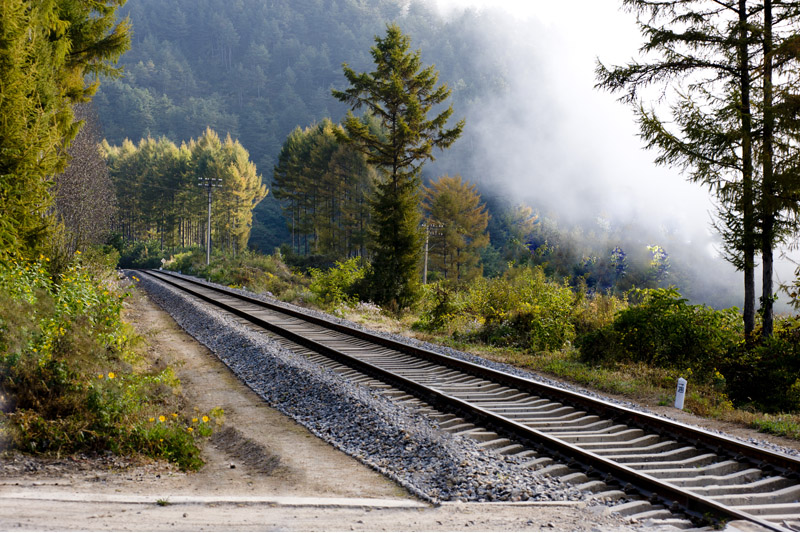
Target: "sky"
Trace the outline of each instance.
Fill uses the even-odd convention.
[[[483,147],[487,157],[498,160],[497,168],[506,167],[507,184],[515,196],[538,195],[543,199],[535,202],[568,218],[577,214],[625,219],[635,217],[658,226],[682,227],[687,239],[712,237],[709,212],[714,207],[706,190],[685,180],[676,169],[655,167],[653,161],[657,153],[644,151],[631,107],[617,101],[617,96],[594,89],[596,60],[600,59],[607,66],[623,64],[636,56],[641,40],[633,14],[621,11],[616,0],[571,0],[569,18],[565,13],[565,3],[542,0],[435,0],[445,14],[469,6],[486,10],[502,9],[515,15],[514,28],[495,28],[514,42],[509,51],[513,74],[507,108],[497,101],[492,113],[480,118],[475,127],[487,133]],[[519,179],[526,173],[531,179]],[[570,193],[565,195],[566,182]]]
[[[545,0],[432,0],[445,16],[468,7],[485,11],[502,10],[514,16],[497,17],[499,27],[488,28],[488,53],[507,53],[511,83],[507,93],[485,107],[493,111],[471,117],[472,127],[483,136],[479,147],[499,185],[509,196],[535,206],[541,214],[559,220],[562,227],[600,219],[640,233],[646,244],[659,244],[670,249],[694,250],[695,259],[683,258],[709,269],[713,282],[738,289],[743,277],[719,257],[718,233],[711,227],[715,205],[707,188],[687,182],[679,169],[654,165],[657,152],[644,149],[632,107],[617,101],[617,96],[594,88],[596,63],[599,59],[607,67],[622,65],[636,58],[642,42],[634,14],[622,10],[619,0],[572,0],[568,3]],[[780,280],[792,279],[791,266],[786,262],[776,266]]]

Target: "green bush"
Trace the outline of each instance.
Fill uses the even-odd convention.
[[[421,312],[419,317],[412,327],[421,331],[433,332],[442,330],[455,318],[461,313],[463,306],[457,302],[458,295],[457,291],[448,287],[447,283],[439,281],[423,285],[422,296],[420,304]]]
[[[729,353],[742,337],[742,324],[741,317],[736,309],[717,311],[702,305],[688,305],[675,288],[663,289],[639,289],[629,292],[629,298],[635,304],[617,313],[614,323],[583,335],[577,342],[584,362],[601,363],[616,361],[629,362],[642,362],[652,366],[671,369],[690,369],[697,378],[710,379]]]
[[[76,257],[66,270],[51,278],[47,271],[47,258],[31,263],[0,263],[0,431],[13,446],[29,452],[65,454],[108,450],[121,453],[145,453],[175,461],[184,468],[196,468],[199,451],[186,424],[178,424],[179,418],[160,437],[159,445],[143,446],[143,430],[148,424],[148,413],[169,408],[176,401],[173,392],[179,384],[171,369],[143,369],[144,361],[132,348],[135,336],[120,317],[124,296],[93,274],[103,266],[85,267],[78,252]],[[181,433],[190,433],[188,441]]]
[[[773,337],[750,347],[743,341],[730,351],[724,363],[720,365],[720,371],[725,380],[727,393],[735,405],[742,407],[751,407],[769,413],[799,413],[799,322],[798,317],[791,318],[785,317],[776,319]]]
[[[558,350],[574,339],[574,327],[571,321],[574,297],[570,288],[564,284],[559,284],[548,281],[541,267],[512,267],[501,278],[479,279],[469,287],[465,309],[479,318],[483,325],[473,336],[486,343],[519,347],[536,351]]]
[[[335,309],[343,304],[353,303],[358,300],[358,295],[355,291],[357,284],[365,278],[365,269],[359,258],[352,258],[342,262],[336,261],[334,266],[326,271],[315,268],[310,269],[311,283],[309,288],[321,304]]]

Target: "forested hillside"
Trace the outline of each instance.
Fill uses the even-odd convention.
[[[396,0],[361,2],[354,0],[276,0],[268,2],[257,0],[178,0],[167,3],[157,0],[130,0],[120,12],[130,17],[135,32],[131,49],[121,61],[126,77],[105,82],[95,100],[109,144],[120,145],[126,137],[135,142],[142,138],[165,136],[177,143],[199,137],[208,126],[223,136],[229,133],[246,147],[259,172],[268,180],[284,140],[296,126],[305,127],[329,117],[336,122],[343,117],[347,108],[331,96],[331,87],[343,87],[342,64],[346,62],[356,71],[368,69],[373,37],[383,32],[387,22],[400,18],[416,49],[421,48],[424,62],[436,64],[441,80],[452,88],[455,117],[463,117],[471,105],[504,86],[502,57],[488,64],[481,50],[482,32],[487,21],[473,12],[446,22],[422,4],[414,3],[404,11]],[[267,252],[289,239],[287,227],[271,194],[256,208],[251,244]],[[468,133],[446,157],[470,163],[464,156],[472,141]],[[457,171],[466,173],[464,164]]]

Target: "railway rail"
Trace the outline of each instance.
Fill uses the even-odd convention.
[[[392,387],[393,393],[438,417],[442,430],[465,433],[500,453],[530,456],[532,468],[541,467],[574,483],[582,490],[607,491],[616,486],[615,494],[640,496],[632,505],[634,510],[643,504],[638,516],[677,522],[682,514],[696,520],[744,520],[772,531],[799,530],[799,458],[750,445],[714,433],[587,396],[402,343],[310,315],[276,303],[271,303],[165,271],[144,271],[151,276],[268,331],[322,363],[335,366],[351,378],[371,381],[374,386]]]

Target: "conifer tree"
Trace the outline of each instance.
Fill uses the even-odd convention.
[[[389,24],[384,38],[377,36],[371,52],[376,69],[369,73],[357,73],[345,64],[342,71],[351,86],[343,91],[334,90],[332,94],[355,110],[363,108],[380,123],[383,131],[377,134],[349,111],[340,140],[353,144],[366,155],[369,163],[376,165],[381,172],[371,204],[374,235],[370,248],[373,255],[370,282],[372,297],[377,303],[401,309],[410,306],[417,297],[421,251],[420,213],[419,209],[420,169],[425,162],[433,159],[432,150],[448,148],[461,134],[464,122],[460,120],[453,128],[445,129],[453,110],[451,106],[429,119],[433,107],[444,102],[451,95],[447,85],[438,85],[438,74],[433,65],[422,68],[420,51],[410,52],[410,39],[394,24]]]
[[[128,46],[128,24],[124,21],[115,25],[115,10],[125,0],[103,0],[88,2],[73,0],[52,0],[37,2],[21,0],[4,0],[0,5],[0,255],[33,255],[45,251],[48,233],[54,226],[52,216],[52,178],[64,169],[68,158],[65,150],[80,128],[80,123],[73,120],[72,104],[89,101],[97,82],[87,85],[87,76],[115,73],[113,64]]]
[[[759,94],[771,85],[764,72],[784,72],[785,88],[797,107],[798,82],[797,54],[790,60],[772,67],[766,62],[763,41],[773,42],[777,37],[765,37],[777,16],[770,15],[765,19],[765,1],[727,0],[708,2],[701,0],[623,0],[624,5],[638,15],[638,22],[646,41],[641,49],[648,60],[608,69],[599,63],[597,73],[600,88],[624,92],[623,100],[636,106],[642,136],[649,147],[659,150],[658,164],[674,165],[686,171],[690,180],[705,185],[715,194],[719,207],[719,221],[716,225],[724,240],[726,258],[743,272],[744,286],[743,322],[747,335],[755,328],[755,255],[761,238],[771,242],[762,244],[763,261],[770,263],[770,249],[783,236],[769,221],[778,214],[787,222],[786,212],[798,212],[798,196],[785,202],[766,202],[763,172],[771,166],[759,165],[760,153],[770,158],[771,145],[782,137],[771,133],[771,104],[759,105]],[[639,100],[640,90],[653,85],[662,86],[664,95],[670,88],[674,91],[669,120]],[[798,44],[798,1],[783,3],[784,34],[778,40]],[[797,140],[790,139],[788,151],[797,157]],[[795,62],[796,74],[787,76],[787,69]],[[769,127],[760,129],[767,119]],[[766,182],[776,182],[769,175]]]

